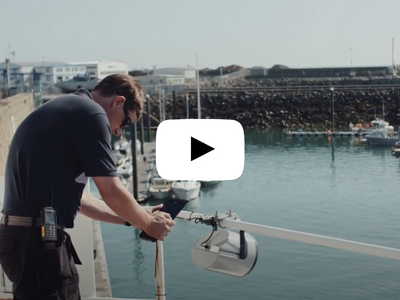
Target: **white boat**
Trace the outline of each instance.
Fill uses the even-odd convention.
[[[118,150],[113,150],[113,152],[112,153],[115,165],[117,166],[121,165],[126,157]]]
[[[382,119],[378,118],[375,118],[375,120],[371,121],[371,127],[367,128],[370,130],[368,131],[381,130],[394,131],[394,127],[387,122]]]
[[[170,196],[171,186],[171,184],[166,180],[162,178],[158,177],[153,177],[149,185],[149,192],[154,199],[162,199],[166,198]]]
[[[393,126],[389,125],[389,123],[379,118],[375,118],[375,119],[371,121],[369,125],[366,125],[369,127],[362,127],[362,125],[360,124],[352,125],[354,124],[350,123],[349,127],[353,133],[370,133],[375,130],[380,129],[394,130]]]
[[[123,139],[116,141],[113,146],[113,152],[114,160],[117,166],[118,166],[125,162],[123,161],[127,158],[131,159],[132,155],[131,141],[128,141],[124,139]],[[138,140],[136,140],[136,155],[140,157],[141,146],[141,142]]]
[[[391,135],[390,133],[386,132],[373,132],[373,133],[366,135],[365,138],[366,139],[368,144],[370,145],[389,146],[393,146],[398,142],[400,141],[400,136],[396,135]]]
[[[120,140],[119,140],[114,143],[114,150],[119,152],[124,155],[130,155],[131,153],[131,141],[128,141],[124,139]],[[140,148],[140,142],[138,141],[136,142],[139,142],[139,150]]]
[[[118,177],[121,182],[124,186],[127,186],[127,181],[123,175],[118,175]]]
[[[379,120],[375,123],[371,122],[372,125],[373,123],[373,128],[372,132],[366,135],[365,138],[368,144],[372,145],[393,146],[398,142],[400,141],[400,136],[394,131],[394,127],[390,125],[386,122],[382,120]]]
[[[171,184],[171,186],[173,191],[177,198],[188,200],[192,200],[199,196],[200,192],[201,183],[198,181],[176,181]]]
[[[133,171],[132,164],[130,158],[125,158],[121,164],[117,167],[117,171],[118,175],[123,175],[121,176],[127,177],[131,176]]]
[[[394,131],[394,127],[388,124],[388,122],[384,121],[384,117],[381,119],[377,118],[371,122],[372,128],[372,132],[366,135],[365,138],[370,146],[371,145],[389,146],[393,146],[400,141],[400,137],[398,133]],[[384,105],[382,105],[382,116],[385,116],[384,109]]]

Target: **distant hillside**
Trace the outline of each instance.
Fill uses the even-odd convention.
[[[146,69],[142,70],[138,70],[128,71],[129,75],[134,76],[140,76],[162,74],[178,75],[183,74],[186,68],[161,68],[159,69],[152,70]],[[199,70],[200,75],[213,76],[219,76],[221,72],[220,67],[219,67],[215,69],[211,69],[207,68]],[[245,69],[244,67],[236,65],[232,65],[228,66],[222,67],[222,71],[224,75],[236,72]]]
[[[200,75],[215,76],[219,76],[221,72],[221,67],[216,68],[218,69],[211,69],[207,68],[199,70]],[[224,75],[239,71],[245,69],[244,67],[236,65],[229,65],[231,66],[222,67],[222,72]]]
[[[145,69],[143,70],[138,70],[128,71],[128,74],[134,77],[137,76],[141,76],[152,75],[153,73],[153,71],[151,70]]]

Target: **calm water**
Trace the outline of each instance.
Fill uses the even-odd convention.
[[[400,162],[390,154],[390,148],[373,148],[360,145],[356,139],[343,138],[330,141],[326,138],[309,138],[299,139],[285,136],[279,132],[252,131],[246,134],[246,158],[244,174],[238,180],[224,182],[212,190],[202,191],[200,199],[185,209],[203,213],[224,212],[230,209],[239,214],[242,220],[295,230],[400,248]],[[400,262],[392,260],[272,238],[255,234],[259,247],[258,263],[252,273],[241,279],[197,269],[191,259],[191,248],[199,237],[210,233],[209,227],[178,220],[176,225],[164,244],[167,299],[220,299],[255,299],[292,300],[307,299],[311,300],[330,299],[353,300],[400,299]],[[125,297],[154,299],[155,290],[154,271],[154,244],[139,240],[135,229],[102,223],[103,235],[113,293],[113,297]]]

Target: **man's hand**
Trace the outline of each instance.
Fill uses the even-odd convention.
[[[160,210],[163,206],[163,204],[160,204],[156,206],[149,206],[143,207],[145,211],[149,214],[151,214],[156,211]]]
[[[155,238],[161,241],[165,240],[164,239],[168,234],[168,233],[172,231],[171,227],[175,225],[175,223],[171,218],[171,217],[168,213],[157,211],[156,211],[151,214],[151,220],[149,226],[145,230],[146,233]]]

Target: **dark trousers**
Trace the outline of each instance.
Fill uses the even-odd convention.
[[[0,225],[0,264],[6,275],[13,284],[13,295],[16,300],[80,300],[79,281],[79,276],[76,268],[72,251],[74,251],[69,235],[65,231],[58,230],[58,242],[42,242],[40,236],[40,227],[29,227],[5,225]]]

